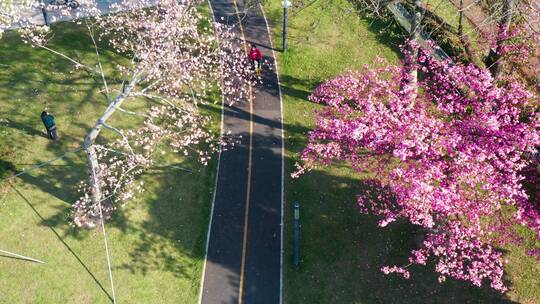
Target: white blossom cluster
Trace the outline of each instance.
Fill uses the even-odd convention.
[[[142,180],[137,179],[148,169],[160,165],[156,160],[156,154],[163,154],[170,151],[185,156],[195,156],[199,162],[206,165],[212,154],[218,150],[222,144],[215,135],[205,129],[210,119],[199,114],[196,107],[182,108],[168,105],[166,106],[156,106],[151,108],[142,126],[135,130],[126,130],[125,136],[107,145],[94,145],[99,163],[99,172],[98,185],[101,191],[101,201],[108,201],[113,203],[103,204],[103,212],[110,215],[119,204],[125,203],[144,190]],[[93,218],[99,217],[99,205],[93,200],[87,183],[81,183],[79,190],[84,195],[74,204],[73,217],[82,216]]]

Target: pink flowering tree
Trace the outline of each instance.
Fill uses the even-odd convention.
[[[515,225],[525,225],[540,234],[540,208],[529,197],[523,187],[523,171],[532,161],[529,156],[540,143],[540,118],[538,112],[530,111],[532,105],[538,105],[538,97],[516,82],[509,81],[497,86],[488,70],[475,67],[435,62],[420,51],[415,64],[424,77],[418,80],[418,91],[408,88],[410,73],[401,66],[366,67],[358,72],[350,72],[323,83],[310,96],[311,101],[325,105],[316,115],[316,129],[309,132],[307,145],[301,154],[301,163],[293,176],[297,177],[317,166],[328,165],[336,161],[348,163],[357,173],[373,172],[381,186],[388,191],[375,196],[361,192],[357,202],[361,212],[380,216],[379,226],[383,227],[401,218],[422,228],[424,235],[421,247],[412,249],[409,260],[402,265],[389,265],[382,268],[383,273],[399,273],[407,279],[410,275],[408,268],[412,264],[425,265],[431,258],[435,263],[435,270],[440,274],[439,281],[444,281],[448,277],[468,281],[479,287],[487,280],[491,287],[503,293],[506,289],[503,280],[504,258],[496,248],[502,235],[510,234]]]
[[[142,182],[137,182],[137,178],[147,169],[157,164],[155,154],[172,153],[196,156],[202,163],[206,163],[210,155],[221,144],[221,140],[205,129],[208,119],[199,112],[198,105],[218,91],[230,103],[244,99],[248,91],[249,71],[245,53],[231,28],[208,20],[197,9],[201,2],[194,0],[127,1],[111,6],[110,10],[117,13],[101,16],[94,0],[85,0],[76,12],[64,6],[62,14],[70,18],[80,16],[92,17],[77,22],[85,24],[89,36],[93,42],[97,60],[93,65],[85,64],[56,50],[47,43],[52,31],[48,27],[25,24],[22,33],[23,38],[35,47],[45,49],[74,64],[74,68],[87,70],[92,77],[101,79],[103,96],[108,105],[84,138],[83,148],[87,156],[89,179],[81,184],[82,197],[74,204],[74,221],[79,226],[93,226],[103,213],[110,214],[119,203],[125,202],[142,189]],[[112,77],[107,77],[100,54],[99,41],[105,41],[118,53],[125,57],[125,62],[112,67],[114,72],[122,75],[121,81],[111,82]],[[114,126],[115,117],[120,115],[137,116],[142,123],[138,128],[123,130]],[[146,111],[134,112],[126,109],[125,105],[140,99],[146,99],[151,105]],[[115,133],[117,140],[97,140],[104,130]]]

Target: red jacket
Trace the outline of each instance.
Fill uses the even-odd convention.
[[[257,48],[251,48],[249,55],[249,58],[252,60],[260,60],[262,59],[262,55],[261,51]]]

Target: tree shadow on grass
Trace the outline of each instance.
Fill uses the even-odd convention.
[[[305,80],[307,79],[301,79],[285,74],[284,75],[280,75],[280,79],[282,91],[283,94],[289,96],[300,99],[307,100],[309,96],[312,92],[321,82],[316,80],[311,79]],[[309,90],[298,89],[296,87],[305,87]]]
[[[201,273],[193,273],[197,262],[204,258],[204,247],[212,192],[207,191],[213,187],[213,173],[201,165],[190,162],[175,164],[177,166],[195,168],[192,174],[179,170],[150,170],[141,177],[150,185],[150,199],[143,201],[136,200],[125,207],[120,207],[114,212],[113,218],[106,223],[124,233],[135,244],[129,252],[129,262],[113,265],[114,269],[126,269],[133,273],[145,273],[157,271],[167,271],[178,277],[196,279]],[[48,226],[58,238],[69,237],[79,240],[88,239],[90,230],[77,228],[70,225],[71,205],[80,197],[75,185],[86,178],[86,164],[77,157],[64,158],[62,165],[49,165],[20,176],[21,180],[61,200],[64,204],[51,207],[54,211],[47,217],[40,216],[40,225]],[[129,217],[131,204],[144,204],[142,210],[148,210],[148,217],[141,222]],[[211,162],[215,167],[216,159]],[[141,198],[148,198],[143,194]]]
[[[14,164],[11,162],[0,159],[0,187],[4,181],[4,179],[8,178],[13,174],[16,172],[16,168]]]
[[[78,154],[72,155],[68,155],[64,158],[56,163],[48,164],[41,168],[37,168],[19,176],[19,178],[23,181],[41,189],[43,192],[48,193],[56,197],[68,206],[75,202],[80,195],[77,190],[77,186],[80,182],[85,180],[87,169],[85,165],[78,156],[82,156],[81,152]],[[38,164],[30,164],[29,169]],[[24,164],[16,164],[20,166]],[[61,165],[57,163],[62,162]]]
[[[41,131],[34,128],[33,126],[22,123],[15,121],[10,121],[5,125],[8,127],[13,128],[25,133],[30,136],[35,136],[45,138],[47,138],[46,134],[44,129]]]
[[[11,105],[0,110],[0,118],[4,117],[9,119],[7,124],[1,126],[22,149],[27,149],[32,158],[43,158],[31,143],[39,139],[41,147],[57,157],[81,143],[83,133],[93,121],[86,113],[78,120],[74,113],[95,104],[99,83],[81,72],[70,74],[72,65],[61,60],[54,61],[43,51],[36,51],[22,45],[11,36],[11,40],[3,40],[6,44],[13,45],[15,49],[0,48],[0,61],[7,59],[13,61],[5,79],[0,70],[0,94],[12,96],[14,102],[21,102],[21,107]],[[123,208],[119,208],[107,224],[113,231],[117,229],[128,238],[135,239],[135,245],[127,249],[117,249],[123,253],[128,253],[134,260],[123,265],[118,264],[117,268],[128,268],[134,272],[163,271],[172,273],[178,277],[190,277],[195,281],[200,276],[198,264],[204,257],[204,247],[211,193],[200,194],[207,188],[212,189],[211,184],[197,185],[200,178],[205,178],[208,172],[204,171],[199,178],[177,170],[163,173],[152,172],[147,176],[160,181],[155,191],[144,204],[142,213],[148,212],[149,216],[141,224],[132,222]],[[79,243],[73,240],[84,240],[90,237],[90,231],[74,228],[69,225],[70,206],[80,197],[77,189],[78,183],[88,177],[83,151],[75,157],[71,156],[20,176],[21,181],[44,192],[35,191],[47,206],[47,215],[35,201],[31,203],[32,197],[15,190],[39,218],[39,224],[48,227],[110,299],[111,297],[87,266],[87,261],[83,261],[68,244],[75,248]],[[89,45],[81,41],[75,25],[69,24],[57,36],[59,47],[77,58],[87,57],[81,50],[88,50]],[[56,117],[61,137],[60,141],[44,143],[41,138],[39,113],[45,105],[50,105]],[[4,171],[27,168],[39,164],[26,160],[17,162],[16,155],[7,157],[11,162],[0,160],[0,178]],[[113,65],[120,59],[105,52],[101,59]],[[181,185],[186,185],[181,192],[194,192],[194,195],[179,195]],[[62,202],[49,206],[51,200],[49,194]],[[44,103],[46,97],[57,95],[58,99]],[[70,100],[75,89],[84,92],[72,96],[81,98]],[[184,197],[186,208],[178,200],[179,196]],[[37,87],[39,91],[27,90],[28,86]],[[26,88],[20,90],[12,87],[17,84]],[[116,232],[115,238],[125,238]],[[199,194],[195,189],[205,188]],[[204,200],[197,195],[207,195]],[[114,79],[109,79],[109,84],[114,83]],[[11,141],[2,143],[11,145]],[[110,243],[112,247],[119,244]],[[67,122],[62,125],[63,118]]]
[[[42,191],[55,197],[65,204],[55,206],[56,211],[55,214],[43,219],[41,224],[51,227],[61,227],[65,237],[68,236],[81,240],[88,236],[87,230],[74,227],[69,225],[71,218],[72,204],[76,202],[81,195],[78,188],[78,184],[87,180],[87,166],[84,151],[81,151],[68,154],[63,158],[55,163],[48,164],[40,168],[36,168],[17,177],[24,182],[38,188]],[[124,213],[119,209],[113,215],[113,221],[115,226],[123,232],[127,232],[129,228],[128,222]],[[16,167],[23,167],[31,168],[37,164],[22,164],[18,163]],[[58,142],[51,142],[52,146]]]
[[[375,34],[376,39],[379,43],[388,47],[401,57],[402,55],[400,47],[408,36],[405,30],[401,28],[397,22],[389,12],[382,12],[386,19],[382,20],[374,14],[368,14],[365,7],[362,7],[362,1],[348,0],[349,3],[356,9],[356,13],[362,20],[366,22],[370,31]]]
[[[377,225],[378,217],[360,214],[355,199],[359,194],[368,193],[374,196],[386,191],[376,186],[368,180],[332,175],[326,171],[314,170],[295,180],[288,179],[289,188],[288,193],[289,204],[286,211],[285,238],[286,250],[285,259],[286,283],[285,290],[289,302],[294,303],[464,303],[514,303],[503,295],[495,292],[488,287],[478,288],[467,283],[448,278],[446,282],[439,285],[432,261],[426,266],[411,266],[411,279],[407,280],[395,275],[384,275],[379,269],[384,266],[405,265],[411,250],[419,247],[421,231],[415,226],[403,221],[398,221],[380,229]],[[300,244],[302,261],[299,267],[292,265],[292,201],[301,201],[301,239]],[[338,164],[334,167],[343,170],[343,166]],[[511,288],[511,282],[506,282]]]
[[[11,185],[12,189],[21,197],[32,210],[40,219],[43,225],[47,226],[56,237],[70,253],[90,276],[99,287],[106,295],[112,302],[113,300],[111,296],[101,283],[95,276],[92,272],[81,259],[64,240],[62,236],[58,233],[56,229],[54,229],[49,220],[44,218],[37,210],[34,206],[28,199],[28,198],[21,193],[14,185]]]
[[[151,170],[144,174],[143,179],[153,182],[150,191],[159,195],[152,195],[149,201],[140,202],[148,206],[148,217],[141,222],[136,224],[136,229],[131,232],[137,236],[134,242],[135,246],[129,253],[129,261],[116,267],[118,269],[126,269],[133,273],[140,273],[145,275],[149,272],[162,271],[168,272],[176,277],[196,280],[200,277],[200,273],[192,271],[198,269],[197,264],[204,259],[206,235],[211,199],[214,180],[214,173],[207,168],[192,161],[182,163],[183,168],[187,166],[195,170],[191,173],[179,170]],[[216,160],[212,160],[209,168],[215,168]]]

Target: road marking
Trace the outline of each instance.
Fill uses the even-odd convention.
[[[243,241],[241,265],[238,300],[238,304],[243,304],[243,298],[244,278],[247,250],[247,244],[249,221],[249,213],[251,189],[252,160],[253,127],[253,93],[252,86],[250,83],[249,90],[249,112],[250,116],[249,135],[248,169],[248,176],[246,198],[244,217],[244,222]],[[247,56],[248,50],[245,35],[236,0],[233,0],[233,2],[239,24],[239,28],[244,42],[244,46]]]

